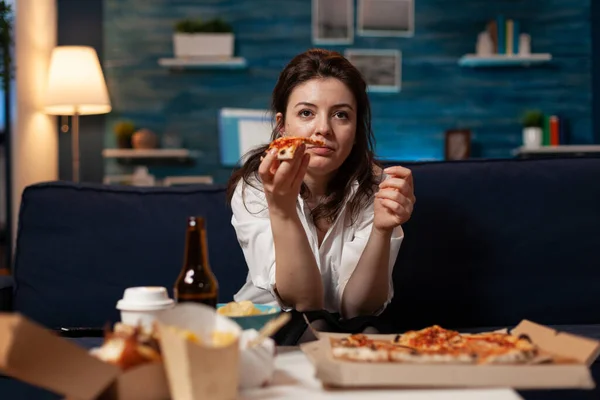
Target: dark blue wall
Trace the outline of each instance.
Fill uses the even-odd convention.
[[[379,155],[400,159],[441,158],[443,150],[443,130],[456,127],[473,129],[476,155],[484,157],[506,157],[521,142],[519,115],[527,108],[540,108],[549,113],[557,113],[569,119],[572,143],[590,143],[595,141],[592,126],[592,61],[590,11],[595,15],[590,0],[556,0],[541,2],[509,0],[498,1],[466,0],[451,2],[440,0],[416,0],[416,32],[413,38],[357,38],[352,46],[327,46],[342,51],[347,48],[394,48],[403,51],[403,74],[402,91],[397,94],[371,94]],[[201,150],[204,154],[195,167],[170,169],[168,173],[211,173],[222,181],[230,171],[219,167],[217,157],[217,110],[222,107],[266,108],[278,72],[293,55],[313,46],[310,35],[310,0],[285,0],[286,10],[278,0],[153,0],[104,0],[104,64],[114,108],[106,123],[104,141],[105,147],[114,147],[111,126],[118,118],[129,118],[160,133],[170,130],[178,132],[190,147]],[[158,58],[172,56],[171,26],[178,19],[188,15],[223,16],[233,24],[236,34],[236,55],[246,57],[249,63],[247,71],[202,71],[174,73],[157,65]],[[533,51],[552,53],[555,61],[544,67],[476,70],[460,68],[456,62],[462,54],[473,51],[476,35],[488,20],[499,13],[520,20],[523,30],[533,35]],[[106,169],[109,173],[121,170],[109,162]],[[89,18],[100,18],[97,13],[86,12]],[[95,148],[96,163],[101,149]]]
[[[591,8],[592,56],[592,115],[600,115],[600,73],[594,71],[600,71],[600,2],[596,1],[592,1]],[[600,124],[597,120],[593,120],[594,140],[595,143],[600,143]]]

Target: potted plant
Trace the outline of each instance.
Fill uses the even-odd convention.
[[[530,110],[525,112],[522,118],[523,132],[523,145],[527,148],[539,148],[543,142],[543,136],[544,114],[538,110]]]
[[[219,18],[215,18],[207,21],[203,21],[199,19],[186,19],[178,21],[175,26],[175,30],[173,38],[175,57],[179,58],[194,57],[213,57],[232,58],[234,51],[234,37],[233,30],[230,24]]]
[[[118,148],[131,148],[132,146],[131,139],[135,131],[135,125],[130,121],[124,120],[126,121],[120,121],[116,123],[114,127],[114,131],[116,138]]]

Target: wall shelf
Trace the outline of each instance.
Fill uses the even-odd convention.
[[[512,55],[496,54],[488,56],[481,56],[474,54],[469,54],[465,55],[459,59],[458,64],[463,67],[501,67],[524,66],[530,66],[530,65],[546,63],[552,60],[551,54],[547,53],[536,53],[538,54],[522,55]]]
[[[102,153],[103,157],[108,159],[109,158],[116,159],[118,162],[126,164],[162,165],[167,164],[184,164],[191,163],[197,156],[197,154],[187,149],[115,149],[104,149]]]
[[[596,156],[600,155],[600,145],[558,145],[556,146],[549,145],[536,148],[530,148],[520,147],[512,151],[513,155],[522,158],[534,158],[557,157],[575,157]]]
[[[243,69],[247,68],[247,62],[245,58],[240,57],[236,57],[228,59],[218,58],[207,58],[204,57],[200,58],[162,58],[157,61],[159,65],[167,68],[183,70],[186,69]]]

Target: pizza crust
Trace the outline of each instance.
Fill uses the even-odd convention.
[[[422,352],[414,351],[416,352],[396,351],[397,350],[391,352],[391,360],[397,362],[424,364],[472,364],[476,363],[476,357],[473,355],[465,353],[448,353],[438,352],[440,353],[432,352]]]
[[[290,146],[282,148],[277,152],[277,159],[280,160],[292,160],[297,149],[297,145],[290,145]]]
[[[332,350],[334,358],[342,359],[350,361],[369,362],[376,362],[389,361],[389,352],[384,349],[374,349],[367,347],[357,347],[353,348],[343,347],[333,347]]]

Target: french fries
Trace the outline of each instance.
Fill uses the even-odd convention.
[[[195,344],[213,347],[225,347],[229,345],[234,342],[236,338],[236,334],[232,332],[222,331],[213,331],[211,334],[210,341],[208,342],[204,340],[196,334],[188,329],[183,329],[172,325],[167,328],[180,335],[185,339]]]
[[[240,317],[247,316],[258,315],[262,314],[261,310],[254,306],[252,302],[248,300],[237,302],[230,302],[216,311],[220,314],[229,317]]]

